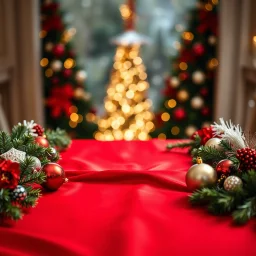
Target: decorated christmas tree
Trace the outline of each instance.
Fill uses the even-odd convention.
[[[41,1],[41,25],[40,38],[42,38],[42,58],[39,64],[42,66],[44,86],[46,111],[46,121],[47,127],[52,128],[59,127],[68,131],[73,137],[82,138],[88,138],[92,137],[96,127],[94,123],[95,119],[95,111],[92,106],[90,99],[91,97],[89,93],[85,91],[84,84],[86,77],[86,72],[78,67],[76,63],[76,56],[70,42],[76,31],[76,28],[67,28],[63,22],[58,3],[54,1]]]
[[[217,33],[217,9],[218,0],[198,0],[195,6],[190,12],[187,29],[182,32],[180,42],[175,42],[175,45],[178,50],[177,54],[172,60],[172,67],[171,76],[166,79],[166,86],[163,92],[164,98],[159,112],[156,119],[156,129],[153,135],[159,138],[181,138],[191,136],[195,131],[203,126],[207,126],[211,122],[213,115],[213,98],[216,69],[218,65],[218,61],[216,57]]]
[[[145,140],[149,139],[149,133],[154,127],[152,120],[154,115],[150,112],[151,102],[147,97],[147,90],[150,86],[146,80],[147,76],[140,53],[140,46],[148,40],[134,31],[134,19],[135,15],[134,8],[135,4],[134,1],[130,0],[127,5],[122,5],[120,9],[123,20],[124,19],[126,31],[120,36],[115,38],[113,41],[117,46],[112,73],[111,72],[110,82],[107,89],[107,95],[105,99],[105,106],[106,114],[98,123],[99,130],[95,135],[96,140],[132,140],[134,139]]]

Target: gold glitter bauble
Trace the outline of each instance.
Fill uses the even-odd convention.
[[[202,163],[198,164],[196,164],[191,167],[190,168],[187,173],[186,176],[186,183],[189,190],[193,191],[197,189],[199,189],[203,187],[208,187],[214,185],[217,181],[217,174],[213,167],[210,166],[210,165]]]
[[[225,179],[224,184],[224,189],[227,191],[232,192],[236,191],[236,190],[241,188],[243,186],[243,182],[242,181],[239,177],[235,176],[229,176],[229,177]]]
[[[213,147],[218,150],[222,150],[222,147],[220,145],[221,140],[218,138],[212,138],[208,140],[205,144],[205,146],[209,147]]]
[[[177,99],[181,102],[186,102],[184,101],[188,100],[189,96],[188,92],[185,90],[180,90],[177,94]]]

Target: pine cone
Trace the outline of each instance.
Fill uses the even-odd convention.
[[[44,132],[44,128],[40,125],[39,124],[35,124],[33,127],[33,128],[35,131],[35,133],[39,136],[43,136]]]
[[[237,151],[236,157],[239,159],[240,163],[239,170],[244,171],[254,169],[256,169],[256,149],[247,148],[243,148],[238,150]]]

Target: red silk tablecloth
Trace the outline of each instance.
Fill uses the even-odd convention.
[[[32,209],[24,218],[12,227],[0,227],[0,255],[43,255],[63,256],[70,255],[99,256],[190,256],[247,255],[256,255],[256,231],[255,220],[242,227],[233,226],[230,217],[218,217],[209,215],[205,210],[198,208],[191,208],[187,199],[188,194],[184,180],[186,172],[192,163],[190,157],[182,150],[165,151],[166,141],[155,140],[144,142],[109,142],[87,141],[74,141],[70,149],[62,155],[62,159],[60,163],[65,169],[70,182],[62,186],[58,191],[51,193],[44,193],[36,208]]]

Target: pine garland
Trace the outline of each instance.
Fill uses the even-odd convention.
[[[23,215],[23,208],[27,208],[35,206],[38,200],[41,195],[41,189],[35,188],[34,184],[42,184],[46,179],[44,172],[38,171],[34,172],[35,160],[33,157],[40,159],[41,165],[51,162],[56,162],[59,158],[59,153],[53,155],[51,147],[46,148],[42,147],[35,143],[34,137],[31,135],[27,126],[19,124],[13,127],[11,134],[5,133],[7,132],[0,131],[0,153],[1,155],[7,152],[13,148],[17,150],[22,151],[26,153],[25,159],[19,162],[19,169],[20,169],[18,185],[22,186],[26,192],[26,196],[24,200],[20,200],[14,197],[13,191],[16,190],[12,187],[3,187],[1,183],[4,179],[8,179],[2,172],[0,167],[0,220],[5,218],[9,218],[15,220],[21,219]],[[3,160],[0,155],[0,161],[6,161],[8,160]],[[59,133],[59,130],[57,134],[64,134],[64,132]]]
[[[211,214],[218,215],[232,215],[233,221],[237,224],[244,224],[249,221],[252,217],[256,216],[256,169],[249,170],[256,165],[256,154],[255,156],[256,141],[251,140],[247,143],[246,137],[239,125],[235,125],[230,121],[226,122],[221,117],[220,124],[214,123],[210,128],[197,131],[190,144],[186,143],[177,143],[172,145],[168,144],[166,148],[184,147],[191,146],[191,154],[193,158],[193,162],[196,163],[197,158],[215,168],[218,177],[217,181],[213,186],[200,188],[192,193],[188,198],[192,206],[205,206]],[[206,142],[212,138],[216,138],[210,143]],[[223,167],[222,163],[227,164]],[[229,179],[225,185],[226,179]],[[228,183],[232,180],[233,183]],[[200,140],[196,137],[199,136]]]

